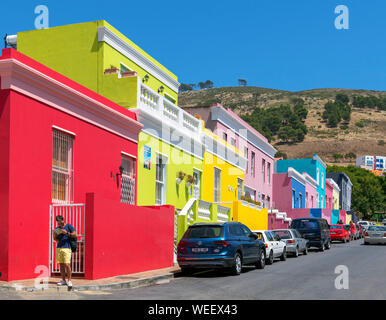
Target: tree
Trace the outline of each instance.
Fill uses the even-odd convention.
[[[191,84],[187,84],[181,83],[180,88],[179,86],[179,91],[182,92],[191,91],[193,90],[193,86]]]
[[[247,85],[247,81],[243,79],[238,79],[239,86],[246,86]]]

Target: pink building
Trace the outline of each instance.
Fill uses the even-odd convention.
[[[225,108],[218,104],[216,104],[211,107],[195,107],[186,109],[193,114],[198,114],[205,122],[205,127],[243,152],[248,163],[245,175],[244,188],[244,194],[249,195],[253,200],[261,202],[263,206],[268,208],[272,205],[273,183],[274,157],[277,151],[268,141],[265,137],[228,108]]]
[[[315,179],[314,179],[309,175],[303,171],[303,175],[306,181],[306,203],[305,207],[308,208],[317,208],[317,201],[318,197],[317,188],[318,185]]]
[[[332,184],[327,180],[326,181],[326,195],[325,193],[326,207],[324,208],[329,209],[333,209],[333,188],[334,188]]]

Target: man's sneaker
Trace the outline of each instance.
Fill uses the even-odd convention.
[[[70,280],[67,284],[68,287],[72,287],[72,282]]]
[[[67,284],[65,280],[62,280],[58,283],[57,284],[58,286],[62,286]]]

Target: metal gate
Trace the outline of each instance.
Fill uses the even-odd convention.
[[[65,224],[72,224],[77,235],[77,249],[75,253],[72,253],[71,265],[72,273],[75,274],[84,274],[85,270],[85,204],[56,204],[50,206],[50,232],[49,259],[50,273],[60,273],[59,264],[56,263],[56,243],[53,238],[53,230],[57,227],[56,220],[57,215],[63,216]]]

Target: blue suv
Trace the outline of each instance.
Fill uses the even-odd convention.
[[[264,243],[256,238],[259,237],[242,223],[236,222],[226,222],[222,223],[197,223],[189,227],[178,244],[177,253],[177,261],[183,273],[189,273],[196,268],[215,268],[230,269],[234,275],[239,275],[242,270],[242,265],[253,264],[260,269],[265,268],[265,250]]]

